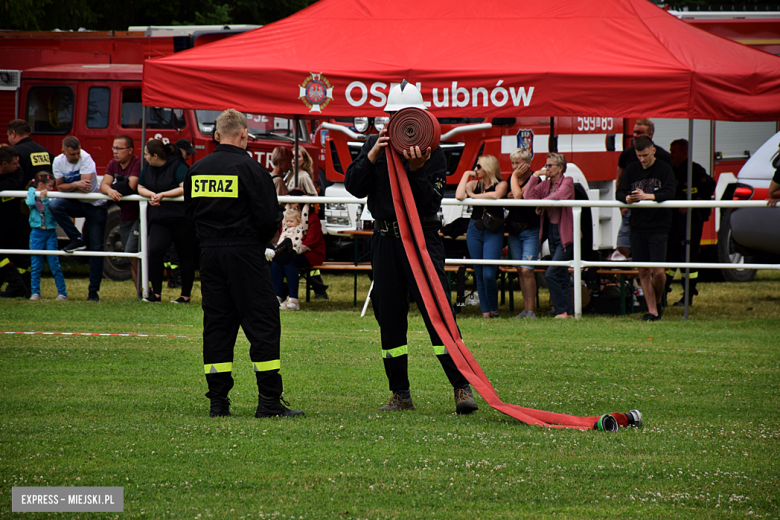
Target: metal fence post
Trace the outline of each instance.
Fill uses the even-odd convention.
[[[147,230],[147,219],[146,210],[148,205],[147,201],[139,201],[140,217],[139,228],[140,226],[140,248],[142,267],[141,265],[142,294],[145,299],[148,295],[149,289],[149,270],[148,265],[147,242],[148,235]]]
[[[581,241],[580,232],[582,207],[573,207],[573,277],[574,299],[574,314],[577,319],[581,318],[582,312],[581,295],[582,297],[581,272]]]

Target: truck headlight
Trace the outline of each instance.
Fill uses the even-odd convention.
[[[353,123],[356,130],[361,133],[365,133],[370,127],[370,121],[368,117],[355,117]]]
[[[384,117],[378,117],[374,119],[374,126],[377,131],[377,132],[381,132],[386,126],[389,122],[390,118],[386,117],[382,116]]]

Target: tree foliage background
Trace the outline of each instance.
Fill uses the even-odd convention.
[[[165,25],[247,24],[264,25],[282,19],[314,3],[317,0],[233,0],[229,3],[222,3],[218,0],[7,0],[0,0],[0,29],[11,30],[77,30],[81,28],[92,30],[126,30],[130,26]]]
[[[219,3],[223,0],[0,0],[0,11],[3,15],[0,22],[0,29],[23,30],[76,30],[83,28],[90,30],[126,30],[130,26],[164,25],[249,24],[264,25],[284,18],[312,4],[318,0],[233,0],[229,3]],[[722,4],[704,0],[679,0],[671,3],[677,6],[708,6],[713,9]],[[740,3],[755,7],[763,2],[758,0],[744,0]],[[742,5],[728,5],[723,10],[739,10]]]

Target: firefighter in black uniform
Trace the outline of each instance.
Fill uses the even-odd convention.
[[[200,264],[202,303],[204,314],[203,348],[204,368],[208,385],[211,417],[230,415],[228,394],[233,386],[233,352],[240,325],[250,343],[250,356],[257,380],[259,396],[255,417],[292,416],[303,415],[302,411],[290,410],[282,397],[283,387],[280,372],[280,328],[279,307],[272,285],[265,247],[278,228],[282,218],[274,186],[268,172],[246,154],[248,132],[246,116],[231,108],[217,117],[215,138],[220,142],[214,153],[195,163],[188,173],[184,185],[186,215],[194,222],[201,249]]]
[[[25,190],[29,182],[33,180],[36,173],[43,171],[51,174],[53,157],[46,148],[33,141],[30,136],[31,128],[28,122],[22,119],[16,119],[9,122],[7,129],[7,136],[9,144],[18,152],[21,181],[20,187],[14,189]],[[13,266],[17,274],[12,273],[10,267],[0,268],[0,286],[5,279],[9,284],[6,291],[0,293],[0,297],[15,297],[24,296],[29,297],[29,255],[15,255],[11,257],[0,257],[0,264]],[[30,230],[27,217],[28,211],[23,198],[15,198],[13,202],[7,200],[4,204],[19,205],[21,218],[13,222],[6,220],[2,224],[6,229],[3,233],[5,242],[9,243],[9,248],[18,249],[28,249]]]
[[[687,221],[686,213],[688,208],[681,208],[672,212],[672,220],[667,245],[667,262],[685,262],[685,241]],[[670,155],[676,180],[676,200],[687,200],[687,181],[688,143],[687,139],[678,139],[670,144]],[[710,218],[711,208],[696,208],[691,210],[691,230],[690,259],[691,263],[699,262],[703,224]],[[711,200],[715,190],[716,184],[701,165],[694,162],[692,166],[692,179],[693,187],[691,193],[691,200]],[[689,284],[688,303],[692,306],[693,296],[699,294],[696,288],[698,280],[698,268],[689,268]],[[671,285],[677,270],[673,269],[667,269],[666,293],[671,291]],[[685,305],[685,294],[674,306],[680,307]],[[684,278],[684,269],[680,273]]]
[[[0,249],[26,249],[28,243],[30,230],[27,217],[21,212],[20,202],[25,199],[13,197],[5,197],[0,199]],[[13,147],[2,145],[0,149],[0,191],[26,191],[23,172],[19,165],[19,154]],[[0,286],[8,282],[6,291],[0,293],[0,297],[30,297],[30,293],[15,262],[23,259],[20,255],[8,256],[0,255]]]
[[[345,188],[356,197],[368,197],[368,207],[374,219],[374,232],[372,238],[372,263],[374,286],[372,292],[374,311],[381,330],[382,357],[392,396],[387,404],[378,410],[385,411],[413,410],[408,373],[407,322],[409,294],[416,301],[429,333],[435,353],[455,390],[456,413],[472,413],[478,408],[467,380],[459,371],[432,325],[421,297],[400,237],[388,174],[386,149],[389,141],[385,129],[376,136],[371,136],[363,146],[359,155],[350,165],[345,176]],[[445,292],[449,289],[444,269],[444,245],[439,233],[441,225],[438,214],[446,180],[446,159],[440,147],[422,152],[418,147],[405,152],[403,163],[420,217],[427,249]],[[426,109],[419,91],[414,85],[405,82],[391,89],[385,111],[391,113],[407,107]]]
[[[33,141],[30,136],[31,134],[31,127],[27,121],[21,119],[17,119],[9,122],[7,131],[8,141],[11,146],[13,146],[20,155],[19,163],[24,173],[24,183],[26,184],[33,180],[35,174],[41,171],[45,171],[49,173],[53,172],[52,167],[53,157],[46,148]]]

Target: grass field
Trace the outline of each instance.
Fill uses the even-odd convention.
[[[87,279],[68,279],[70,302],[54,302],[54,281],[44,279],[43,301],[0,300],[0,332],[41,331],[163,334],[169,337],[0,336],[0,517],[11,517],[12,486],[124,486],[124,513],[88,513],[52,516],[68,518],[476,519],[553,518],[691,518],[780,517],[780,485],[780,274],[763,272],[750,284],[702,284],[688,323],[679,309],[668,309],[661,323],[640,323],[637,315],[622,318],[587,316],[580,320],[513,320],[505,306],[500,320],[482,320],[478,307],[466,307],[458,320],[464,339],[505,402],[584,416],[639,408],[645,416],[645,429],[611,433],[543,429],[524,425],[491,409],[479,398],[480,410],[472,416],[455,416],[452,392],[434,356],[420,316],[413,308],[409,321],[410,375],[416,411],[392,414],[375,412],[390,397],[379,354],[379,332],[371,311],[363,319],[352,305],[352,277],[327,276],[332,300],[304,303],[302,312],[282,314],[282,369],[288,401],[308,414],[300,420],[254,419],[256,389],[243,334],[237,344],[232,418],[209,419],[202,368],[200,291],[196,288],[192,306],[136,302],[129,283],[104,282],[99,305],[85,302]],[[360,292],[364,299],[368,281],[360,279]],[[45,513],[26,513],[25,518],[50,517]],[[166,290],[164,302],[179,295]]]

